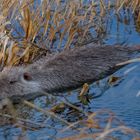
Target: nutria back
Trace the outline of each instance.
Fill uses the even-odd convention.
[[[9,68],[4,71],[0,74],[0,89],[1,93],[0,98],[4,98],[9,97],[17,101],[20,97],[24,97],[26,99],[32,99],[38,96],[40,96],[45,92],[52,94],[56,94],[66,91],[70,89],[74,89],[81,86],[86,82],[93,82],[113,73],[119,67],[115,67],[115,65],[123,61],[130,59],[131,55],[134,50],[126,47],[112,46],[101,47],[97,46],[90,45],[88,46],[78,47],[70,50],[66,50],[60,53],[54,55],[46,59],[46,57],[41,58],[40,60],[31,65],[27,67],[14,67],[10,69]]]

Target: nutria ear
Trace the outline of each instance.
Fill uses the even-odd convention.
[[[32,79],[32,75],[31,77],[30,73],[25,72],[23,75],[24,80],[29,81],[33,80]]]

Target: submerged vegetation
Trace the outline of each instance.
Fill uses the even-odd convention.
[[[114,16],[116,18],[118,23],[121,23],[127,26],[133,18],[135,25],[136,31],[140,33],[140,0],[119,0],[115,1],[111,0],[45,0],[0,0],[0,56],[1,70],[4,66],[11,65],[9,66],[17,65],[25,63],[32,63],[39,55],[43,55],[55,51],[60,51],[74,47],[85,45],[92,42],[100,44],[104,44],[104,39],[108,37],[110,33],[110,27],[109,23],[113,20]],[[124,125],[112,112],[103,110],[99,112],[93,113],[94,112],[87,113],[78,107],[70,103],[66,99],[66,102],[62,101],[56,101],[53,96],[51,98],[54,103],[51,103],[53,107],[48,105],[50,108],[50,110],[42,109],[27,101],[23,101],[22,105],[23,104],[43,113],[44,117],[46,115],[54,118],[66,124],[66,129],[65,126],[61,132],[59,129],[57,131],[62,134],[66,131],[74,131],[74,136],[67,136],[62,140],[66,140],[91,139],[101,140],[104,139],[117,139],[112,133],[118,131],[122,131],[123,134],[131,135],[133,140],[137,140],[140,134],[136,131],[129,128]],[[0,116],[4,116],[6,118],[10,118],[11,123],[17,127],[21,128],[23,133],[27,130],[37,130],[46,127],[47,123],[44,125],[39,123],[35,123],[26,119],[20,118],[21,114],[15,113],[17,112],[11,104],[10,109],[10,115],[6,113],[0,113]],[[79,95],[80,101],[84,104],[88,104],[90,99],[87,99],[88,86],[89,85],[85,84]],[[76,116],[78,111],[78,117],[85,120],[81,120],[69,122],[69,118],[66,118],[67,120],[62,119],[64,114],[66,117],[69,113]],[[64,110],[67,108],[68,112],[66,115]],[[63,111],[62,116],[58,117]],[[26,139],[25,135],[22,139]],[[103,126],[99,125],[103,123]],[[100,118],[102,116],[105,118]],[[116,77],[112,77],[116,79]],[[108,115],[101,115],[106,114]]]

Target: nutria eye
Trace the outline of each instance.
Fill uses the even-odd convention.
[[[32,80],[32,78],[29,73],[24,73],[23,76],[24,79],[28,81]]]
[[[8,83],[13,84],[17,82],[18,81],[11,81]]]

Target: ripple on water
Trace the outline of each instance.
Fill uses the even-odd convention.
[[[138,130],[140,130],[140,99],[139,95],[137,98],[137,94],[140,90],[140,64],[138,63],[134,63],[136,64],[131,64],[123,68],[117,72],[115,73],[118,75],[122,75],[124,71],[125,71],[129,68],[135,65],[137,65],[137,67],[129,73],[128,74],[124,76],[124,80],[117,86],[109,88],[104,94],[103,96],[96,100],[95,100],[91,103],[91,107],[96,110],[103,109],[101,108],[106,108],[112,110],[117,116],[123,120],[125,124]]]

